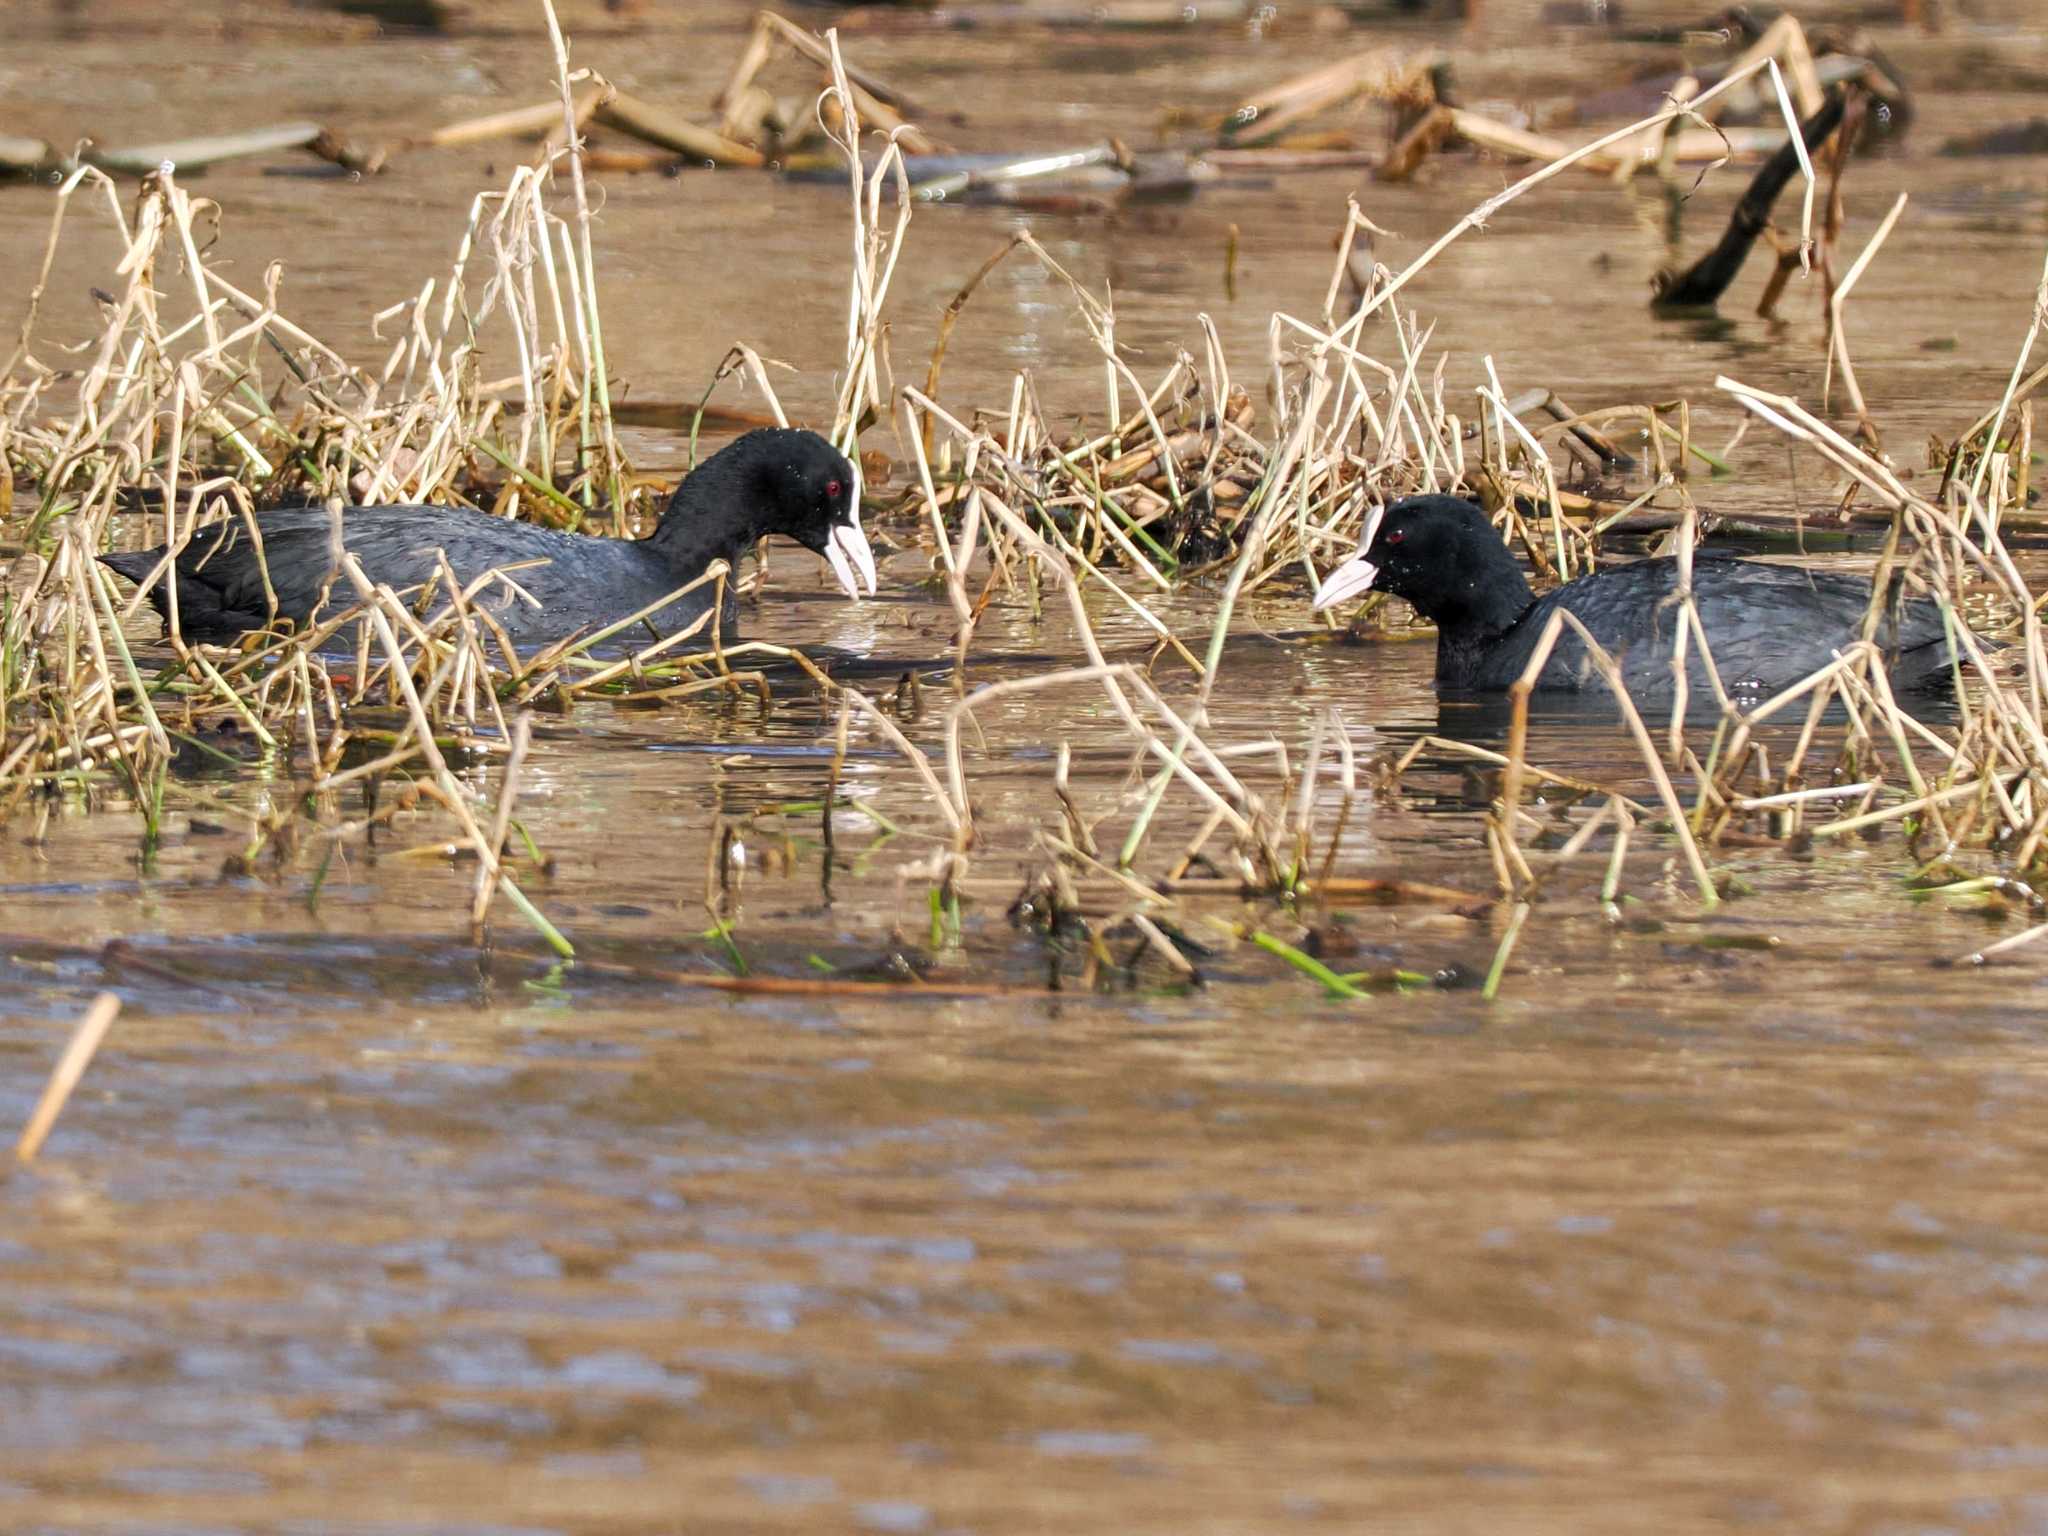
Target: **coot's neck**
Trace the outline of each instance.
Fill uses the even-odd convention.
[[[1490,527],[1483,527],[1461,552],[1457,581],[1433,592],[1415,606],[1438,627],[1438,673],[1441,679],[1474,667],[1487,649],[1526,615],[1536,598],[1516,559]]]
[[[703,462],[677,486],[655,530],[641,543],[664,560],[672,574],[686,580],[701,573],[713,559],[722,559],[735,566],[762,536],[747,511],[748,501],[742,479],[745,467],[722,463],[731,451]]]

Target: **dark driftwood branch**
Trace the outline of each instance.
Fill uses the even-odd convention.
[[[1724,235],[1714,249],[1682,274],[1660,273],[1654,303],[1658,308],[1712,307],[1735,278],[1759,236],[1768,227],[1774,202],[1799,169],[1798,147],[1789,141],[1760,168],[1733,212]],[[1831,92],[1824,104],[1802,124],[1801,133],[1809,155],[1835,131],[1842,121],[1844,102],[1841,92]]]

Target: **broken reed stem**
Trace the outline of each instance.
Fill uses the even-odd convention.
[[[1619,666],[1570,610],[1560,608],[1554,611],[1576,632],[1591,661],[1613,694],[1660,795],[1693,875],[1703,905],[1711,909],[1719,904],[1720,898],[1654,742],[1622,678]]]
[[[988,256],[942,311],[929,363],[923,391],[926,396],[936,398],[944,358],[949,346],[952,333],[968,301],[992,272],[1023,241],[1022,233],[1013,233],[1004,243]],[[934,452],[935,417],[926,411],[920,436],[923,455],[928,456]]]
[[[489,888],[501,889],[557,953],[568,959],[574,955],[573,945],[520,893],[516,883],[503,873],[497,848],[486,838],[471,812],[464,789],[446,765],[388,612],[399,607],[391,589],[371,582],[353,554],[344,552],[339,564],[365,602],[364,615],[373,628],[390,662],[390,676],[402,697],[417,747],[427,764],[439,801],[454,815],[484,866],[480,879],[487,879]]]
[[[2021,378],[2048,315],[2048,257],[2044,257],[2042,276],[2036,290],[2028,328],[1997,409],[1965,433],[1958,443],[1957,453],[1982,430],[1984,444],[1971,485],[1972,499],[1980,499],[1984,493],[1996,444],[2021,388]]]
[[[1514,824],[1520,812],[1523,779],[1525,772],[1529,700],[1563,630],[1565,615],[1562,609],[1553,610],[1524,669],[1509,688],[1511,716],[1499,796],[1496,806],[1494,831],[1503,849],[1515,849]],[[1502,894],[1513,894],[1512,881],[1503,881]]]
[[[530,746],[532,721],[529,713],[521,712],[513,722],[510,750],[503,769],[498,801],[489,840],[492,857],[487,861],[480,860],[471,909],[472,929],[481,929],[494,890],[486,872],[502,865],[505,846],[518,796],[520,775]]]
[[[1834,367],[1839,360],[1844,385],[1852,408],[1861,422],[1869,421],[1869,413],[1855,376],[1844,329],[1844,307],[1851,292],[1864,271],[1880,249],[1906,206],[1908,194],[1901,192],[1829,299],[1829,344],[1827,362],[1823,372],[1822,400],[1825,407]]]
[[[577,222],[580,289],[583,324],[587,329],[586,388],[595,387],[609,507],[624,507],[618,447],[615,438],[597,294],[597,278],[591,239],[591,216],[583,171],[583,147],[569,69],[567,45],[556,15],[553,0],[542,0],[555,62]]]
[[[917,773],[929,796],[946,818],[954,836],[956,848],[968,837],[971,812],[954,799],[932,769],[928,756],[908,739],[886,712],[859,690],[848,688],[842,692],[890,742]]]
[[[14,1151],[19,1163],[33,1162],[122,1007],[120,997],[112,992],[100,993],[75,1027],[41,1094]]]
[[[1800,111],[1792,102],[1776,57],[1770,56],[1764,60],[1775,96],[1788,127],[1790,142],[1797,158],[1804,186],[1799,251],[1801,272],[1811,272],[1812,230],[1817,183],[1810,155],[1805,144]],[[1819,104],[1816,100],[1807,112],[1818,110]]]
[[[864,171],[860,151],[861,121],[856,89],[849,82],[836,27],[826,31],[832,84],[820,97],[815,110],[821,126],[847,157],[852,207],[851,280],[849,284],[846,353],[842,382],[831,438],[855,463],[858,478],[858,436],[871,417],[882,413],[887,396],[879,373],[885,299],[907,236],[914,201],[900,141],[910,130],[902,125],[891,131],[887,146],[871,174]],[[896,192],[896,217],[886,241],[881,226],[881,191],[892,177]],[[827,103],[836,106],[836,119],[827,121]]]

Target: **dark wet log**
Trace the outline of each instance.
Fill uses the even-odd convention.
[[[1715,305],[1742,267],[1759,236],[1769,224],[1772,209],[1782,190],[1799,171],[1798,147],[1788,142],[1760,168],[1731,216],[1728,226],[1717,246],[1682,274],[1659,273],[1653,305],[1658,308],[1701,308]],[[1844,108],[1842,94],[1833,92],[1820,108],[1801,125],[1801,136],[1810,156],[1840,125]]]

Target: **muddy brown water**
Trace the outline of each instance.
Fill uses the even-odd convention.
[[[1701,921],[1669,846],[1639,838],[1622,927],[1597,915],[1598,859],[1566,876],[1533,922],[1499,1001],[1436,986],[1337,1003],[1254,949],[1220,949],[1191,990],[1152,966],[1101,994],[986,895],[935,950],[919,879],[939,818],[911,775],[879,749],[854,754],[843,781],[901,831],[840,812],[828,879],[817,817],[836,706],[789,687],[770,706],[584,707],[543,725],[521,814],[554,865],[534,893],[586,962],[560,968],[505,914],[481,949],[466,934],[470,869],[432,853],[438,822],[247,873],[227,872],[245,810],[292,792],[281,767],[181,772],[158,850],[109,785],[0,827],[0,1125],[21,1123],[73,1018],[103,988],[125,1011],[39,1164],[0,1183],[0,1528],[25,1532],[1257,1531],[1286,1529],[2048,1531],[2048,1079],[2042,961],[1933,969],[2014,925],[1909,894],[1895,841],[1721,854],[1752,893]],[[1903,462],[1995,398],[2026,322],[2048,220],[2040,161],[1938,160],[1940,138],[2039,113],[2048,49],[2024,7],[1965,6],[1944,37],[1880,34],[1923,91],[1911,148],[1851,172],[1852,250],[1900,189],[1913,201],[1851,309],[1862,383]],[[380,37],[320,10],[23,5],[0,69],[8,131],[160,138],[300,113],[358,132],[441,121],[542,90],[545,58],[526,14],[452,36]],[[1651,321],[1640,302],[1663,216],[1653,197],[1573,180],[1503,214],[1416,289],[1461,389],[1491,353],[1509,389],[1546,383],[1580,406],[1689,394],[1714,440],[1734,430],[1713,374],[1814,396],[1821,327],[1804,300],[1783,320]],[[606,180],[599,243],[618,371],[648,398],[692,396],[735,338],[800,365],[791,403],[821,410],[840,328],[841,192],[697,174]],[[1185,208],[1031,225],[1086,283],[1115,286],[1124,335],[1156,372],[1205,309],[1252,373],[1272,308],[1314,311],[1347,190],[1411,252],[1511,173],[1447,160],[1417,187],[1378,188],[1340,172],[1213,189]],[[1285,24],[1264,37],[865,31],[856,56],[969,115],[952,133],[974,148],[1148,133],[1164,103],[1217,107],[1354,39]],[[489,148],[414,159],[360,186],[227,169],[194,183],[225,206],[224,246],[247,278],[283,259],[287,311],[356,355],[372,355],[366,317],[443,267],[470,198],[510,162]],[[1332,703],[1367,757],[1441,728],[1483,739],[1498,723],[1435,701],[1427,644],[1302,645],[1303,594],[1274,588],[1242,615],[1214,712],[1218,739],[1302,742]],[[972,758],[985,879],[1022,886],[1061,737],[1091,813],[1119,806],[1129,751],[1097,696],[1077,691],[992,708]],[[955,399],[997,400],[1020,365],[1077,421],[1099,412],[1099,362],[1058,290],[1016,263],[968,311],[948,371]],[[1486,890],[1482,795],[1452,761],[1428,759],[1400,791],[1365,795],[1336,868]],[[950,624],[914,547],[885,558],[882,598],[845,606],[787,555],[754,629],[912,665],[935,658]],[[658,99],[702,100],[739,44],[746,6],[568,12],[580,58]],[[946,981],[1034,989],[1017,997],[731,996],[674,980],[730,964],[706,932],[706,852],[725,827],[745,845],[734,932],[756,973],[842,977],[905,953]],[[1308,912],[1339,968],[1483,972],[1499,920],[1418,904]],[[1494,4],[1465,70],[1480,99],[1612,79],[1636,52]],[[956,208],[919,216],[897,295],[897,360],[922,358],[938,307],[1017,216]],[[1816,469],[1753,437],[1715,503],[1776,509],[1823,499]],[[1561,716],[1537,723],[1538,762],[1633,782],[1613,724]],[[0,295],[25,293],[49,210],[41,192],[0,192]],[[52,292],[48,335],[79,334],[106,255],[83,224]],[[991,611],[979,653],[1071,657],[1071,630],[1016,606]],[[1696,250],[1739,190],[1725,172],[1703,185],[1684,228]],[[1185,635],[1205,634],[1213,593],[1158,605]],[[1236,223],[1244,250],[1238,299],[1221,293],[1223,230]],[[1187,838],[1199,811],[1169,800],[1161,842]],[[1143,644],[1135,624],[1100,611],[1113,649]],[[905,728],[934,740],[944,689]],[[678,462],[677,443],[646,434],[643,460]]]

